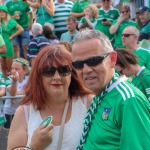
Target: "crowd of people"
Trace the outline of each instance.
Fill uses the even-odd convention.
[[[20,147],[24,147],[34,150],[47,150],[51,149],[56,150],[97,150],[101,149],[118,150],[127,150],[131,149],[148,150],[150,142],[150,39],[150,8],[146,6],[137,7],[131,7],[128,2],[122,1],[119,7],[115,6],[120,3],[112,0],[105,0],[93,1],[85,0],[72,2],[67,0],[38,0],[34,1],[30,0],[9,0],[0,5],[0,62],[1,66],[0,75],[0,97],[5,96],[7,97],[12,96],[22,95],[22,99],[10,99],[0,100],[0,131],[2,127],[7,132],[8,136],[7,150],[11,150]],[[43,120],[49,116],[53,116],[53,121],[49,124],[40,125]],[[130,3],[136,6],[135,2],[131,1]]]

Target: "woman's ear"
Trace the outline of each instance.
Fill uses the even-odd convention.
[[[117,53],[114,51],[113,50],[110,54],[111,60],[111,68],[115,68],[117,57]]]

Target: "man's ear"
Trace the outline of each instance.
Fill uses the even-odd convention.
[[[111,62],[111,68],[115,68],[117,57],[117,53],[114,51],[113,50],[110,54]]]

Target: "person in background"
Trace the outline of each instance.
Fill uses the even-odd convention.
[[[0,54],[6,53],[6,48],[4,40],[2,36],[0,34]]]
[[[79,34],[72,42],[72,47],[73,65],[77,72],[78,76],[84,85],[91,90],[96,94],[89,108],[86,116],[84,122],[84,127],[82,132],[82,136],[76,150],[101,150],[108,149],[115,150],[119,149],[122,150],[133,149],[131,150],[138,149],[149,150],[150,134],[150,112],[150,104],[144,94],[130,83],[125,76],[120,76],[116,74],[114,69],[116,64],[117,56],[116,52],[114,51],[110,41],[102,32],[95,30],[82,30]]]
[[[30,42],[29,44],[28,51],[28,55],[27,53],[28,59],[32,64],[33,59],[37,56],[37,55],[41,49],[41,48],[50,44],[50,42],[43,34],[43,29],[42,25],[38,23],[34,23],[32,26],[31,31],[32,31],[33,37]]]
[[[32,7],[37,9],[36,16],[36,22],[42,25],[43,26],[46,24],[44,23],[49,23],[53,25],[53,18],[55,10],[55,8],[53,0],[39,0],[35,2],[32,2],[28,0],[25,0],[28,5]]]
[[[122,41],[121,39],[123,30],[128,26],[134,26],[138,28],[139,28],[137,23],[132,20],[130,20],[130,10],[129,6],[121,6],[121,13],[120,17],[116,20],[114,20],[109,30],[111,34],[114,34],[114,40],[113,47],[116,48],[124,48],[123,43],[122,45]]]
[[[138,10],[137,12],[139,17],[139,19],[142,25],[140,31],[139,41],[142,41],[144,39],[148,40],[150,43],[150,8],[149,8],[145,6],[141,6]]]
[[[136,27],[132,26],[130,26],[126,27],[123,31],[122,36],[122,41],[123,45],[129,50],[132,51],[135,55],[139,57],[138,62],[138,63],[140,66],[144,66],[148,69],[150,70],[150,51],[147,49],[145,49],[139,46],[138,41],[138,37],[139,39],[140,32]]]
[[[15,21],[17,20],[15,20],[9,16],[7,7],[3,5],[1,5],[0,8],[0,33],[2,36],[4,40],[6,47],[6,53],[2,54],[0,54],[1,58],[1,65],[2,71],[5,77],[6,77],[8,72],[10,72],[13,59],[14,55],[14,48],[13,50],[12,40],[23,32],[23,28]]]
[[[59,40],[57,36],[53,33],[51,28],[47,25],[44,25],[43,28],[43,35],[49,40],[51,44],[58,44],[59,42]]]
[[[114,36],[113,34],[110,34],[109,30],[111,26],[113,21],[117,19],[118,19],[119,15],[120,15],[119,10],[113,7],[111,3],[112,3],[112,0],[101,0],[102,7],[100,8],[99,9],[99,17],[97,21],[98,22],[95,28],[95,29],[100,31],[107,35],[111,41],[112,43]]]
[[[55,0],[54,4],[55,6],[55,13],[53,17],[54,21],[54,24],[55,28],[54,26],[56,36],[60,39],[62,33],[67,32],[67,28],[66,21],[67,19],[70,15],[71,10],[73,6],[73,2],[66,0]]]
[[[84,12],[84,8],[90,4],[89,0],[85,0],[79,1],[77,0],[74,4],[71,11],[70,15],[76,17],[78,21],[78,23],[81,19],[81,18],[85,16]]]
[[[29,65],[28,61],[23,58],[16,58],[18,59],[14,59],[12,64],[11,71],[11,75],[7,76],[6,81],[5,79],[6,85],[6,96],[24,95],[24,88],[26,84],[28,79]],[[4,125],[5,130],[8,132],[11,124],[11,122],[14,116],[16,110],[19,105],[19,102],[22,100],[20,99],[6,99],[5,102],[3,110],[4,113],[6,118],[6,123]]]
[[[90,25],[89,27],[89,25],[86,21],[85,23],[83,23],[79,30],[80,31],[87,29],[92,29]]]
[[[82,17],[78,25],[79,30],[81,28],[83,24],[87,22],[92,29],[94,29],[97,23],[98,14],[98,10],[96,6],[92,4],[89,5],[84,8],[84,11],[85,17]]]
[[[62,34],[60,40],[61,41],[71,42],[78,34],[79,31],[76,29],[77,23],[77,19],[75,17],[71,16],[69,16],[66,21],[66,23],[68,31]]]
[[[8,12],[12,18],[14,18],[17,22],[24,30],[21,34],[14,38],[12,42],[13,42],[14,52],[15,50],[14,57],[15,58],[21,57],[20,56],[20,46],[23,50],[24,58],[27,59],[27,49],[29,44],[30,38],[29,31],[31,28],[33,20],[33,16],[32,12],[30,8],[25,1],[16,0],[13,0],[6,2],[6,6],[8,10]]]
[[[117,56],[116,67],[115,67],[119,73],[127,76],[132,78],[131,81],[135,87],[142,91],[149,101],[150,101],[150,70],[146,69],[145,66],[142,66],[142,67],[138,65],[138,57],[131,52],[131,51],[124,49],[117,49],[116,52],[117,52]]]
[[[8,140],[8,150],[12,149],[21,145],[24,146],[29,146],[33,149],[38,150],[54,150],[58,149],[63,150],[75,150],[76,146],[80,139],[81,133],[83,126],[83,120],[85,116],[87,110],[91,102],[93,97],[92,92],[85,88],[81,83],[72,65],[72,56],[70,52],[63,46],[57,45],[52,45],[45,47],[40,51],[35,60],[30,75],[28,82],[25,89],[25,96],[16,112],[11,126],[9,135]],[[42,121],[49,116],[53,116],[52,123],[47,126],[43,125],[39,126]],[[61,135],[62,140],[58,139]],[[12,137],[15,133],[15,139]],[[62,126],[65,128],[62,131]]]

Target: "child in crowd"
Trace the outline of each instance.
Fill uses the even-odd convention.
[[[5,94],[5,87],[6,89],[5,83],[4,76],[2,72],[0,70],[0,96],[4,96]],[[1,127],[5,122],[5,117],[3,111],[3,100],[0,100],[0,130],[1,132]]]
[[[6,94],[7,96],[12,95],[10,96],[20,95],[24,95],[24,88],[26,84],[28,79],[28,75],[27,75],[29,71],[29,65],[28,61],[22,58],[16,58],[18,59],[14,59],[12,64],[11,71],[11,75],[6,78]],[[16,110],[19,105],[20,99],[8,99],[5,101],[4,108],[4,113],[7,121],[4,125],[4,128],[9,130],[11,122],[13,117]]]
[[[78,26],[79,30],[81,28],[83,24],[87,22],[89,26],[93,29],[94,29],[95,25],[96,27],[98,15],[98,10],[96,6],[92,4],[89,5],[84,8],[84,10],[85,16],[81,18],[80,22],[79,22]]]

